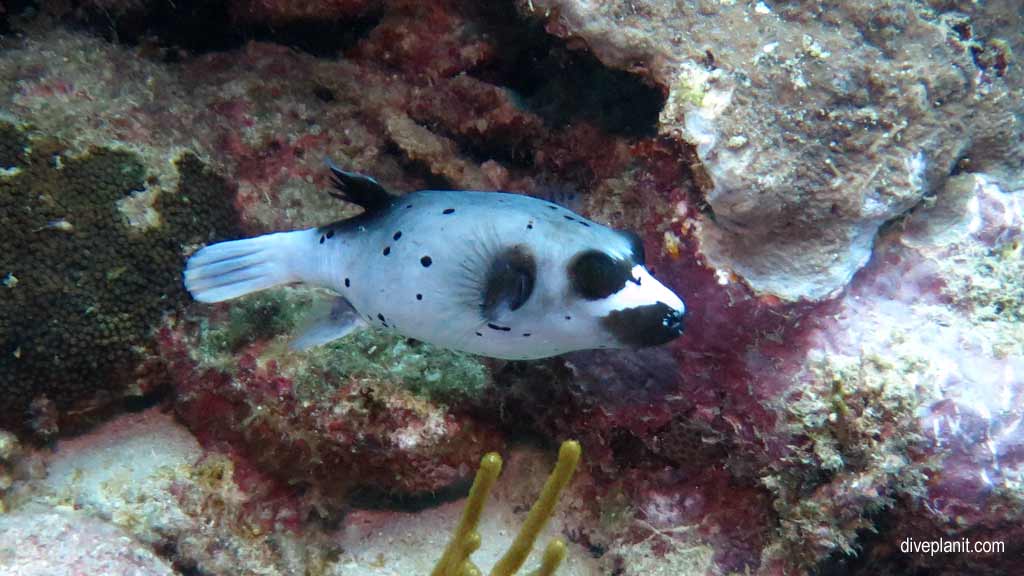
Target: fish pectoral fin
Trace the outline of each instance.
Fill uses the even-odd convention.
[[[329,307],[325,307],[323,311],[312,313],[306,326],[290,344],[290,348],[294,350],[305,350],[343,337],[351,333],[367,327],[366,323],[347,299],[339,296],[332,299]]]

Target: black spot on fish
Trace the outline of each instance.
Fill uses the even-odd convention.
[[[568,215],[563,215],[564,218],[569,221],[575,221],[575,220],[572,216]]]
[[[321,235],[319,242],[320,244],[324,244],[325,240],[326,239],[324,235]]]
[[[383,325],[387,327],[387,323],[385,317],[380,313],[378,313],[377,316],[378,320],[380,320]]]
[[[350,279],[346,277],[344,280],[345,287],[350,287]]]
[[[474,333],[478,336],[482,336],[481,337],[484,335],[480,332],[478,331]]]
[[[417,300],[421,300],[423,299],[423,295],[421,294],[416,294],[416,298]]]
[[[531,333],[523,333],[522,336],[525,337],[530,337],[531,335]]]
[[[551,204],[547,205],[548,208],[553,210],[557,210],[558,208],[558,206]]]
[[[565,320],[571,320],[571,316],[567,315],[565,316]]]
[[[453,208],[448,208],[444,210],[443,209],[443,214],[447,215],[451,214],[455,212],[455,209]]]
[[[527,229],[533,229],[533,225],[534,224],[530,223],[527,225]]]
[[[333,230],[328,230],[325,236],[326,236],[327,239],[329,239],[333,238],[334,234],[334,230],[332,229]]]
[[[423,256],[420,260],[422,266],[425,267],[430,267],[432,263],[432,260],[430,256]]]
[[[413,207],[413,204],[408,204],[404,207],[407,209],[409,209]]]
[[[383,254],[384,256],[388,256],[389,255],[391,250],[390,247],[391,246],[386,246],[383,250]]]
[[[400,231],[396,231],[393,236],[393,240],[395,240],[396,241],[400,239],[402,235],[402,232]]]
[[[590,227],[590,224],[587,222],[581,220],[577,222],[579,223],[585,227]]]
[[[486,324],[490,329],[499,331],[503,331],[507,332],[511,330],[511,328],[510,327],[502,326],[496,324],[490,323]]]

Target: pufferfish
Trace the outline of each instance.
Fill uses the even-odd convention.
[[[501,192],[457,191],[418,191],[399,196],[389,192],[373,178],[339,169],[328,160],[335,197],[362,206],[362,214],[324,226],[208,245],[188,258],[183,281],[194,299],[206,303],[220,302],[284,284],[300,283],[328,288],[338,295],[330,308],[291,343],[295,349],[303,349],[331,341],[368,327],[393,330],[405,336],[455,350],[509,360],[537,359],[583,349],[648,347],[665,343],[682,334],[684,309],[683,300],[648,273],[642,243],[634,233],[610,229],[554,203],[533,197]]]

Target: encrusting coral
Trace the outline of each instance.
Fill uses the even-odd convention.
[[[479,576],[482,571],[468,558],[480,547],[481,539],[476,529],[487,497],[502,468],[502,459],[497,453],[491,452],[483,457],[458,526],[442,557],[432,571],[430,576]],[[529,554],[538,535],[552,515],[560,494],[573,475],[581,455],[581,448],[578,442],[570,440],[561,444],[558,461],[511,546],[491,570],[490,576],[510,576],[518,572]],[[540,568],[531,573],[532,576],[551,576],[566,557],[566,543],[560,539],[554,539],[547,545]]]
[[[183,246],[234,235],[238,225],[227,182],[209,170],[195,155],[183,154],[177,159],[178,189],[160,195],[152,204],[160,224],[144,229],[132,225],[123,207],[159,184],[138,155],[124,149],[95,147],[75,156],[63,141],[41,136],[30,142],[27,130],[0,121],[0,208],[0,271],[3,296],[0,300],[0,383],[0,424],[15,430],[29,427],[42,437],[56,432],[58,419],[67,424],[73,413],[81,419],[115,400],[134,383],[135,368],[153,344],[152,333],[165,314],[186,301],[179,277]]]

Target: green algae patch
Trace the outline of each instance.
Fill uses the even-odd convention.
[[[203,331],[200,343],[202,354],[208,358],[236,352],[245,346],[261,341],[291,334],[296,329],[304,310],[311,302],[309,298],[293,297],[286,290],[270,290],[241,298],[232,303],[225,319],[219,319],[213,322],[205,321],[207,329]]]
[[[60,415],[70,410],[91,412],[119,396],[133,381],[134,369],[150,350],[153,332],[166,313],[187,302],[180,277],[183,262],[182,245],[202,239],[226,237],[236,232],[237,220],[226,183],[201,169],[190,155],[178,162],[182,173],[179,192],[159,197],[155,208],[165,211],[164,225],[140,234],[128,227],[118,209],[117,201],[146,188],[147,169],[133,152],[98,147],[79,157],[66,157],[61,143],[44,139],[32,140],[31,151],[19,158],[18,170],[0,177],[0,277],[4,278],[0,303],[0,403],[0,425],[21,428],[26,422],[28,407],[35,399],[53,403]],[[25,148],[26,136],[9,124],[0,124],[0,151]],[[184,203],[205,206],[205,210],[185,218]]]
[[[450,350],[408,338],[391,331],[363,329],[327,344],[304,351],[290,350],[288,346],[314,318],[329,305],[319,290],[300,288],[281,288],[247,296],[232,302],[228,311],[222,316],[198,319],[201,325],[195,349],[202,364],[231,371],[237,355],[248,346],[262,342],[268,343],[258,354],[262,360],[276,360],[297,383],[296,393],[302,398],[314,399],[333,394],[339,382],[354,380],[370,380],[391,383],[431,401],[453,403],[479,396],[490,381],[488,368],[474,355]]]
[[[397,382],[414,393],[434,401],[451,402],[476,396],[485,389],[489,380],[488,370],[477,357],[413,340],[392,332],[365,330],[322,347],[310,355],[311,368],[329,373]]]

